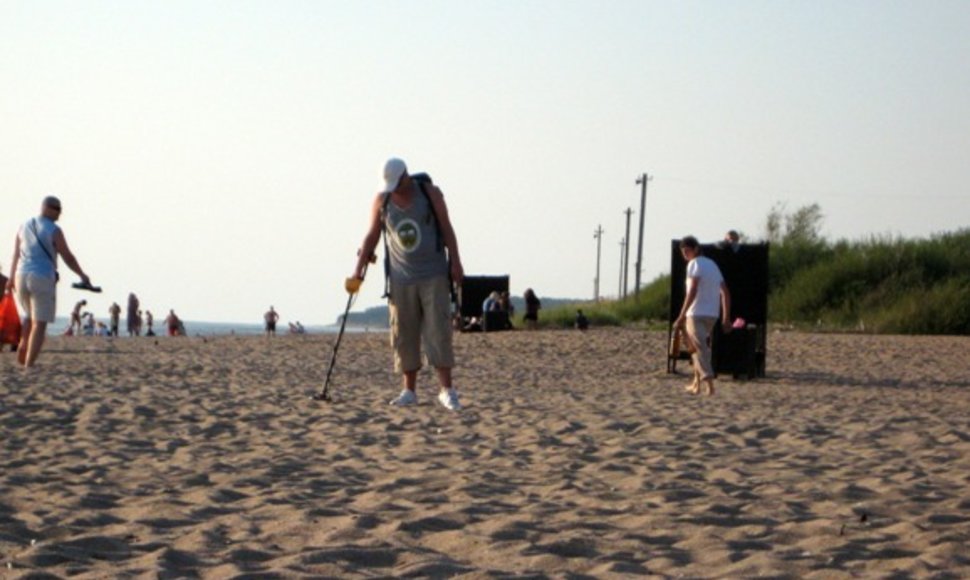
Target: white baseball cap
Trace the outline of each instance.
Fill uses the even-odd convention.
[[[396,189],[400,181],[401,177],[407,173],[407,168],[405,162],[398,158],[391,158],[385,163],[384,170],[384,177],[385,185],[381,193],[388,193]]]

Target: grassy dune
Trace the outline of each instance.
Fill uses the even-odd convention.
[[[842,241],[831,243],[813,236],[797,236],[779,239],[772,244],[770,254],[769,320],[773,323],[839,330],[858,330],[877,333],[920,334],[970,334],[970,228],[941,234],[926,239],[876,237],[854,242]],[[641,290],[640,296],[618,301],[605,301],[554,308],[541,312],[542,325],[553,327],[572,326],[577,308],[581,308],[594,325],[616,325],[640,323],[664,325],[669,311],[670,277],[662,276]]]

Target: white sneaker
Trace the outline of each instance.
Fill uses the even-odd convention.
[[[389,403],[395,406],[408,406],[417,404],[418,400],[415,392],[404,388],[398,396]]]
[[[457,411],[461,410],[461,406],[459,399],[458,391],[453,388],[445,390],[441,390],[439,393],[438,398],[439,403],[446,408],[453,411]]]

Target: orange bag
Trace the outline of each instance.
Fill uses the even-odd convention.
[[[0,301],[0,344],[10,344],[15,345],[19,344],[21,333],[21,323],[15,300],[11,293],[5,293]]]

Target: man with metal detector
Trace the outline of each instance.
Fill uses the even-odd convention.
[[[384,169],[384,187],[373,200],[369,228],[360,250],[352,278],[361,281],[383,231],[385,244],[386,295],[389,302],[389,313],[395,372],[403,375],[403,390],[390,404],[398,406],[415,405],[418,401],[416,389],[417,374],[421,367],[421,339],[429,364],[435,367],[440,388],[438,402],[454,412],[461,409],[458,392],[452,383],[454,356],[452,340],[451,307],[452,285],[460,285],[464,276],[456,238],[441,190],[425,175],[409,175],[405,162],[394,157],[386,162]],[[351,284],[347,291],[355,290]]]

